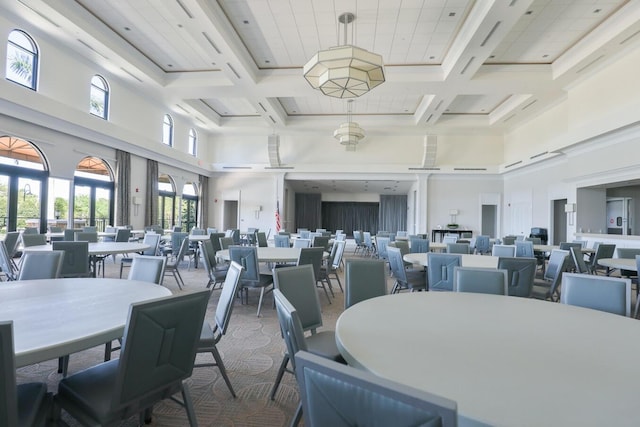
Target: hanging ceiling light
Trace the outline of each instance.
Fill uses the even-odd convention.
[[[359,125],[359,124],[352,121],[352,106],[353,100],[349,99],[347,106],[347,122],[342,123],[334,132],[334,137],[339,140],[341,144],[346,146],[346,151],[355,151],[357,145],[365,136],[364,130]]]
[[[303,69],[305,79],[310,83],[313,88],[321,90],[325,95],[338,98],[353,98],[361,96],[385,81],[383,61],[381,56],[352,45],[347,45],[347,25],[355,20],[355,15],[351,13],[345,13],[339,16],[339,22],[344,24],[344,45],[317,52],[308,62]]]

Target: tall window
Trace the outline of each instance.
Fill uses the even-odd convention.
[[[113,224],[114,203],[113,199],[114,187],[113,173],[110,167],[101,159],[94,157],[86,157],[78,163],[74,175],[74,202],[73,207],[74,227],[78,228],[89,225],[97,227],[98,231],[104,231],[107,225]]]
[[[196,131],[193,128],[189,130],[189,142],[188,146],[189,152],[192,156],[196,156],[197,152],[197,135]]]
[[[173,146],[173,137],[174,125],[172,117],[168,114],[164,114],[162,142],[167,145],[171,147]]]
[[[36,45],[32,38],[22,31],[18,30],[13,30],[9,35],[7,46],[6,77],[9,80],[34,90],[36,90],[38,59],[38,50]]]
[[[94,75],[91,80],[90,97],[90,108],[89,112],[93,115],[97,116],[106,120],[108,118],[109,98],[109,94],[110,94],[108,85],[105,79],[98,75]]]
[[[158,179],[158,188],[159,196],[158,211],[159,209],[158,218],[161,228],[168,229],[175,225],[179,225],[179,221],[177,209],[178,205],[176,202],[176,192],[175,185],[171,177],[165,174],[161,174]]]
[[[188,231],[197,225],[198,220],[197,215],[198,202],[197,189],[194,183],[186,183],[183,188],[181,207],[181,218],[183,230]]]

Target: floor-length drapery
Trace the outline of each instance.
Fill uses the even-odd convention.
[[[154,160],[148,159],[147,164],[146,198],[145,207],[145,225],[158,225],[158,199],[159,195],[158,184],[158,162]]]
[[[120,150],[116,150],[116,184],[115,188],[116,206],[116,212],[115,225],[120,226],[129,225],[130,221],[131,183],[130,185],[131,167],[131,158],[130,153]]]
[[[209,187],[209,178],[203,175],[199,175],[199,187],[200,191],[199,198],[199,220],[200,228],[206,229],[208,227]]]
[[[379,219],[378,230],[383,230],[391,232],[395,232],[399,230],[406,230],[407,218],[407,195],[380,195]]]
[[[322,222],[323,228],[333,231],[340,229],[348,235],[352,235],[354,230],[370,231],[373,234],[377,234],[379,218],[379,203],[373,202],[322,202]]]
[[[296,193],[295,204],[295,223],[297,228],[306,228],[310,230],[314,230],[317,228],[321,228],[322,221],[321,210],[321,194],[301,193]]]

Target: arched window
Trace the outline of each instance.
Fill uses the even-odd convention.
[[[175,225],[178,225],[178,217],[176,199],[176,190],[175,185],[171,177],[165,174],[160,174],[158,178],[158,191],[159,195],[158,212],[159,225],[164,229],[168,229]]]
[[[7,46],[6,69],[6,79],[14,82],[34,90],[36,90],[38,62],[38,50],[36,45],[32,38],[24,32],[19,30],[14,30],[9,34]]]
[[[189,142],[188,146],[189,152],[192,156],[196,156],[197,152],[197,134],[195,130],[196,129],[191,128],[189,131]]]
[[[181,221],[184,228],[182,229],[187,231],[197,226],[198,220],[197,214],[198,210],[198,194],[196,185],[193,183],[186,183],[183,188],[181,207]]]
[[[162,142],[167,145],[171,147],[173,146],[173,139],[174,123],[172,117],[168,114],[164,114]]]
[[[96,226],[99,231],[105,231],[105,227],[113,223],[114,209],[114,175],[108,164],[100,158],[94,157],[84,157],[77,165],[74,174],[74,199],[73,210],[74,228],[79,228],[85,226]]]
[[[46,230],[49,186],[47,185],[49,172],[44,156],[36,146],[27,141],[3,134],[0,138],[0,234],[27,228],[37,228],[41,233]],[[66,189],[68,195],[68,185]]]
[[[98,75],[94,75],[91,80],[90,97],[90,108],[89,112],[93,115],[100,117],[106,120],[108,118],[109,98],[110,93],[108,84],[104,78]]]

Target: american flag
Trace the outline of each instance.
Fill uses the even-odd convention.
[[[275,225],[276,231],[277,232],[279,232],[281,229],[281,222],[279,208],[279,201],[277,201],[276,206],[275,215],[276,227]]]

